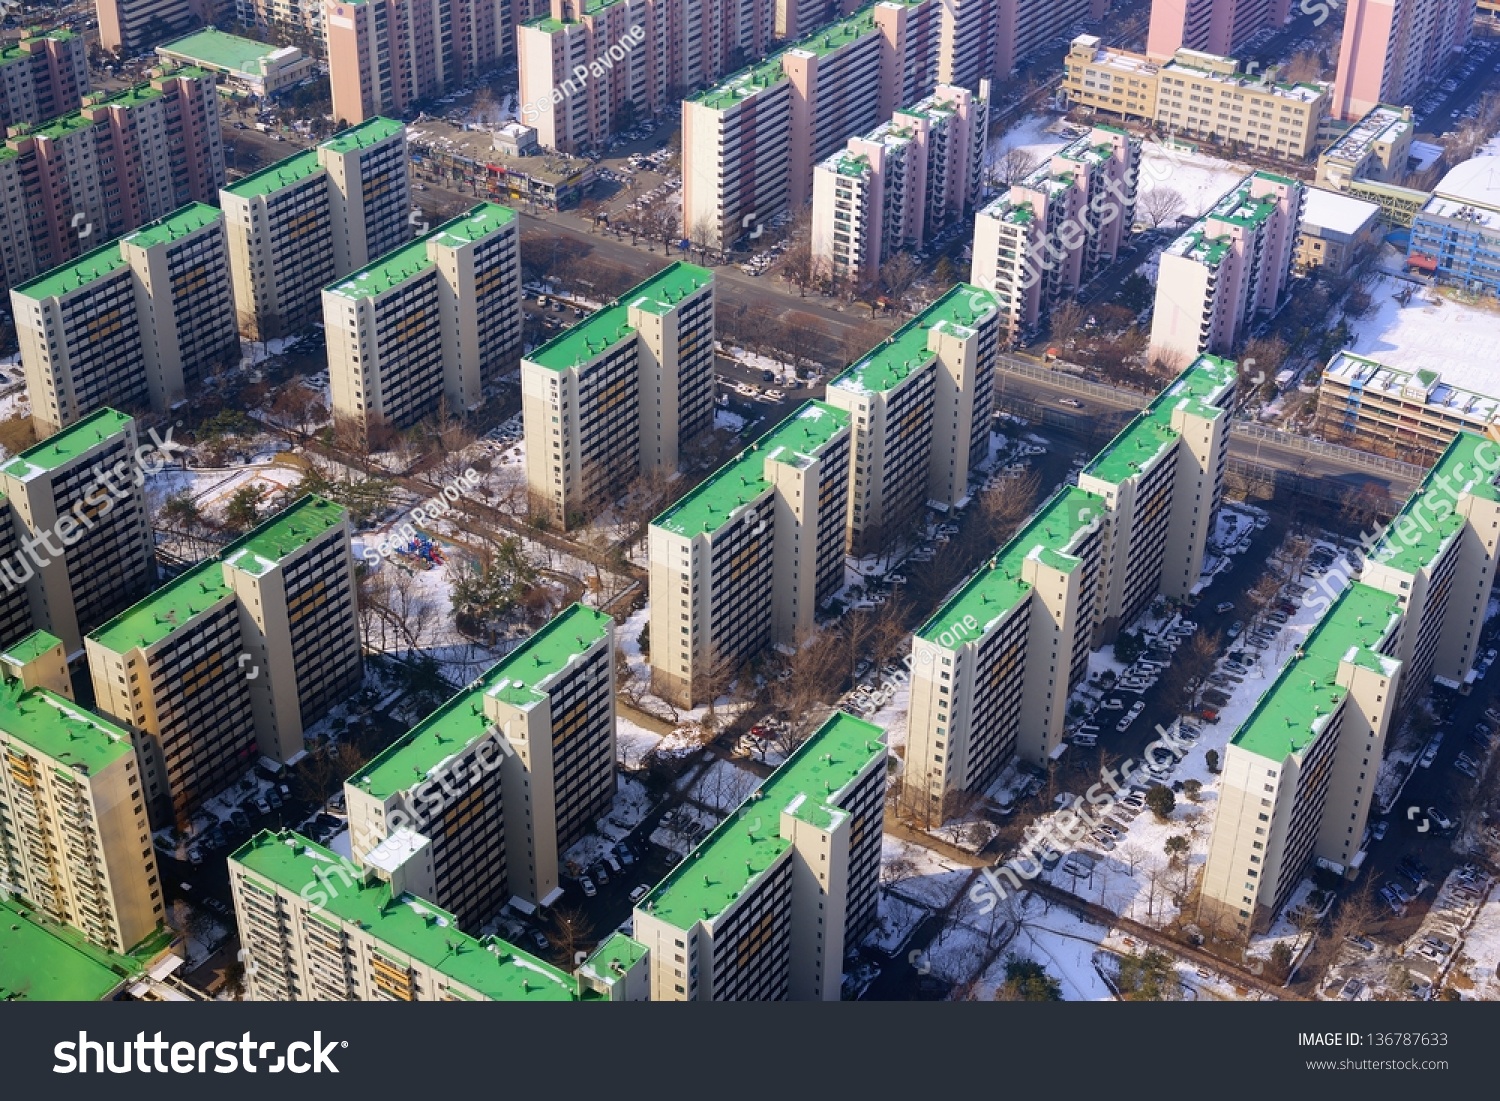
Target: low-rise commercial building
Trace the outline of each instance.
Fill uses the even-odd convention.
[[[138,752],[146,801],[155,827],[173,824],[234,782],[261,756],[282,763],[292,763],[304,752],[304,731],[357,688],[363,675],[347,512],[333,503],[309,495],[91,633],[84,641],[98,711],[130,730]]]
[[[876,921],[887,749],[879,726],[837,712],[661,883],[635,905],[633,936],[647,950],[652,1001],[838,1000],[845,952],[857,944]]]
[[[1317,415],[1320,431],[1334,438],[1391,443],[1432,459],[1442,454],[1459,432],[1500,433],[1500,399],[1476,389],[1481,386],[1494,387],[1488,364],[1454,361],[1443,370],[1401,370],[1349,352],[1338,352],[1323,370],[1319,386]]]
[[[1161,254],[1148,354],[1157,359],[1189,361],[1201,353],[1228,354],[1242,342],[1254,321],[1272,314],[1282,305],[1290,281],[1306,187],[1298,180],[1258,170],[1240,183]]]
[[[522,347],[518,219],[511,209],[486,202],[323,288],[322,297],[334,417],[370,441],[388,429],[406,428],[446,407],[455,414],[475,408],[500,377],[515,367]]]
[[[771,646],[796,647],[815,629],[815,610],[843,585],[845,525],[850,469],[850,415],[831,405],[812,400],[652,522],[649,531],[652,682],[658,692],[684,706],[694,706],[743,663]]]
[[[225,33],[213,27],[208,27],[191,35],[156,47],[156,53],[164,63],[190,65],[215,75],[223,87],[258,97],[273,96],[315,76],[317,71],[316,62],[294,46],[279,46]]]
[[[1500,157],[1477,157],[1452,169],[1444,176],[1413,220],[1408,251],[1408,265],[1433,275],[1437,280],[1477,294],[1500,295]]]
[[[528,485],[532,508],[572,527],[627,487],[637,475],[669,476],[677,471],[683,446],[713,427],[714,275],[706,269],[680,262],[672,264],[578,324],[525,356],[520,367]]]
[[[88,942],[79,932],[47,920],[40,912],[20,901],[0,896],[0,1002],[78,1002],[115,1000],[128,984],[145,970],[143,961],[105,950]]]
[[[848,549],[855,554],[870,553],[911,531],[929,505],[946,511],[967,498],[969,473],[988,459],[991,392],[998,351],[998,313],[994,295],[978,287],[961,283],[830,382],[826,390],[826,401],[847,413],[853,436],[846,521]]]
[[[1378,104],[1346,130],[1319,156],[1316,184],[1337,190],[1345,190],[1353,181],[1360,180],[1389,184],[1398,182],[1407,172],[1415,130],[1411,106],[1400,107]]]
[[[1306,192],[1306,200],[1298,231],[1298,244],[1294,264],[1303,271],[1320,268],[1333,275],[1344,274],[1357,254],[1375,244],[1382,211],[1378,204],[1335,191],[1310,186]]]
[[[345,782],[354,862],[400,877],[406,888],[454,913],[466,927],[481,925],[513,898],[526,909],[549,906],[558,898],[561,856],[607,812],[616,791],[613,622],[606,614],[575,604]]]
[[[568,210],[577,207],[592,189],[598,175],[595,166],[590,160],[556,152],[543,153],[525,143],[512,144],[502,131],[464,129],[440,120],[427,120],[409,129],[409,147],[415,172],[459,191],[470,189],[480,198],[516,207],[524,205],[531,209]]]
[[[34,423],[39,436],[49,435],[106,404],[168,410],[218,371],[239,363],[240,354],[222,213],[213,207],[194,203],[10,290]]]

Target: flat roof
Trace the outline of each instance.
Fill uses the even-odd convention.
[[[518,216],[512,209],[494,203],[485,202],[476,205],[462,214],[439,226],[428,234],[428,238],[441,247],[457,248],[481,239],[515,222]]]
[[[639,962],[647,954],[647,947],[617,930],[602,942],[580,967],[579,971],[607,984],[612,984]]]
[[[64,767],[78,771],[85,776],[93,776],[122,758],[134,755],[134,749],[126,731],[98,717],[71,701],[45,688],[24,689],[19,680],[0,683],[0,736],[25,744]]]
[[[624,293],[616,300],[532,351],[525,359],[548,370],[562,371],[587,363],[635,332],[629,321],[629,309],[634,308],[655,314],[664,314],[713,280],[713,274],[705,268],[679,261],[673,263]]]
[[[1364,394],[1379,393],[1401,401],[1430,407],[1452,425],[1454,416],[1470,422],[1476,430],[1486,429],[1489,424],[1500,422],[1500,398],[1472,389],[1475,381],[1494,387],[1495,380],[1489,364],[1481,360],[1450,360],[1442,370],[1398,368],[1343,350],[1332,358],[1323,373],[1324,379],[1337,381]]]
[[[523,709],[543,700],[546,683],[604,636],[613,620],[607,614],[575,603],[526,640],[522,645],[483,674],[472,686],[457,694],[348,779],[348,783],[382,801],[425,780],[448,760],[485,736],[496,724],[486,715],[482,700],[489,694]]]
[[[746,505],[766,491],[771,485],[765,474],[765,463],[774,461],[802,466],[817,456],[835,435],[850,424],[848,413],[822,401],[810,400],[655,519],[651,525],[688,538],[718,530]]]
[[[1492,215],[1500,211],[1500,156],[1479,156],[1464,162],[1449,170],[1433,190],[1435,200],[1447,200],[1451,203],[1475,206]]]
[[[274,163],[223,187],[222,191],[247,199],[269,195],[309,178],[323,167],[315,148],[309,148]]]
[[[1411,120],[1401,108],[1381,104],[1374,107],[1333,142],[1323,153],[1324,157],[1340,159],[1352,163],[1359,161],[1374,144],[1381,141],[1392,142],[1413,128]]]
[[[342,522],[347,513],[340,505],[308,494],[293,505],[270,518],[224,548],[218,555],[198,564],[89,634],[89,638],[114,653],[124,653],[132,648],[154,646],[234,592],[224,575],[225,564],[258,578],[280,561]]]
[[[1482,446],[1494,451],[1496,444],[1477,434],[1460,431],[1387,528],[1373,555],[1376,560],[1402,572],[1413,573],[1433,563],[1452,537],[1466,525],[1467,519],[1456,511],[1457,499],[1465,493],[1491,501],[1500,500],[1500,492],[1493,483],[1493,466],[1484,462],[1478,453]],[[1476,472],[1490,469],[1490,479],[1476,476]]]
[[[1211,355],[1203,354],[1170,384],[1102,451],[1085,468],[1084,473],[1116,486],[1140,471],[1177,439],[1179,434],[1171,427],[1173,413],[1183,407],[1206,417],[1214,412],[1213,402],[1226,386],[1233,385],[1237,375],[1237,367],[1234,361]]]
[[[159,245],[171,243],[222,220],[222,213],[217,208],[193,201],[164,218],[146,224],[122,236],[120,241],[142,249],[148,249]]]
[[[42,474],[58,470],[106,440],[125,431],[133,419],[127,414],[105,407],[21,452],[0,467],[0,471],[10,477],[23,482]]]
[[[1029,521],[926,622],[915,633],[924,641],[953,649],[961,642],[979,639],[993,623],[1014,609],[1029,593],[1033,586],[1023,578],[1023,562],[1035,556],[1044,557],[1049,566],[1070,572],[1079,560],[1067,554],[1079,536],[1104,518],[1107,513],[1103,498],[1074,486],[1065,486],[1034,513]],[[979,625],[977,629],[967,625],[971,620]]]
[[[829,386],[856,393],[884,392],[894,388],[937,355],[928,346],[930,330],[955,328],[961,336],[967,336],[981,319],[995,310],[997,301],[992,293],[970,284],[960,282],[927,308],[831,381]]]
[[[127,265],[119,246],[119,241],[115,240],[102,245],[29,281],[12,288],[12,292],[36,301],[62,296],[116,273]]]
[[[325,148],[335,153],[344,154],[355,152],[385,140],[401,132],[405,124],[399,120],[378,116],[339,132],[320,144],[319,148]]]
[[[1301,222],[1302,227],[1312,226],[1350,237],[1354,236],[1378,218],[1380,211],[1379,205],[1344,193],[1317,187],[1307,187]]]
[[[1339,662],[1348,661],[1393,675],[1401,663],[1378,653],[1376,649],[1401,609],[1395,596],[1361,583],[1353,583],[1333,603],[1233,737],[1230,744],[1277,763],[1306,749],[1319,734],[1348,690],[1336,682]]]
[[[329,293],[356,300],[383,294],[435,266],[427,251],[427,237],[424,235],[380,257],[366,266],[336,280],[323,289]]]
[[[287,48],[221,32],[212,26],[195,33],[157,47],[155,52],[175,54],[213,67],[250,75],[259,75],[262,71],[261,61]]]
[[[844,814],[831,803],[873,759],[886,754],[882,728],[843,712],[835,713],[784,763],[662,881],[636,904],[636,909],[683,930],[723,914],[792,844],[780,835],[780,814],[789,812],[821,829],[828,829]]]
[[[358,928],[395,954],[417,961],[486,998],[497,1001],[525,1001],[538,1002],[597,1000],[591,992],[581,992],[577,980],[551,965],[495,937],[477,939],[461,931],[455,918],[435,905],[408,894],[393,897],[389,883],[378,880],[339,885],[337,890],[323,890],[318,874],[329,866],[344,868],[344,858],[289,830],[278,835],[263,831],[230,855],[248,874],[298,895],[310,887],[328,896],[321,913]]]
[[[27,664],[61,644],[61,639],[43,630],[37,630],[14,643],[0,654],[0,661],[19,666]]]
[[[97,1001],[107,999],[127,981],[142,972],[139,961],[116,955],[87,942],[78,931],[50,923],[18,901],[0,898],[0,1002],[17,1001]]]

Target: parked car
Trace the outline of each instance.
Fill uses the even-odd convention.
[[[589,898],[594,898],[597,894],[597,890],[592,880],[586,875],[580,877],[579,882],[581,888],[585,896]]]
[[[1428,807],[1427,816],[1431,823],[1441,831],[1452,831],[1456,826],[1456,821],[1452,819],[1443,811],[1436,807]]]
[[[633,903],[637,902],[648,893],[650,889],[648,885],[644,884],[640,884],[631,890],[629,896],[629,900]]]
[[[1235,606],[1232,601],[1223,601],[1216,605],[1215,612],[1219,614],[1223,614],[1233,611]]]
[[[1243,622],[1236,620],[1231,625],[1226,632],[1227,639],[1233,639],[1239,636],[1242,632],[1244,628]]]

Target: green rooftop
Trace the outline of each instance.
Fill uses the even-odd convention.
[[[53,140],[60,140],[75,132],[89,128],[97,124],[93,119],[86,117],[80,112],[75,112],[52,119],[17,136],[24,136],[28,134]]]
[[[1220,411],[1212,404],[1224,388],[1233,384],[1237,373],[1236,364],[1230,360],[1206,354],[1201,356],[1157,396],[1085,469],[1084,473],[1116,486],[1141,471],[1178,438],[1179,433],[1171,427],[1173,413],[1182,407],[1199,416],[1210,417]]]
[[[392,897],[389,884],[377,879],[345,885],[342,879],[334,880],[335,889],[327,889],[317,873],[329,866],[343,868],[343,858],[291,831],[276,835],[264,830],[229,857],[251,876],[300,896],[305,889],[328,897],[320,915],[356,927],[382,945],[382,953],[397,956],[397,962],[419,962],[486,999],[498,1001],[563,1002],[598,999],[594,993],[580,991],[577,979],[497,938],[476,939],[460,930],[454,917],[434,905],[408,894]]]
[[[183,207],[166,217],[146,224],[120,238],[121,242],[143,249],[171,243],[222,220],[222,214],[217,208],[195,202]]]
[[[52,759],[64,767],[81,771],[83,775],[93,776],[122,758],[132,756],[134,752],[129,736],[124,730],[92,714],[80,706],[44,688],[24,689],[19,681],[0,683],[0,741],[11,740],[21,743]]]
[[[978,321],[994,312],[997,300],[990,292],[966,283],[959,283],[930,306],[830,382],[829,386],[857,393],[883,392],[893,389],[918,369],[935,358],[936,353],[929,349],[929,332],[934,329],[951,329],[963,336],[969,335]]]
[[[87,942],[79,932],[47,922],[18,901],[0,898],[0,1003],[15,1001],[96,1001],[108,998],[125,982],[142,972],[140,961],[112,954]]]
[[[382,801],[425,780],[445,762],[485,736],[496,724],[485,714],[484,699],[487,694],[519,707],[528,707],[544,699],[543,685],[604,635],[612,621],[608,615],[575,603],[489,670],[470,688],[456,695],[346,781]]]
[[[346,154],[354,152],[390,138],[404,129],[404,122],[382,117],[375,117],[355,126],[340,132],[324,142],[320,143],[320,148],[325,148],[335,153]]]
[[[12,289],[12,293],[38,301],[65,295],[115,273],[127,266],[117,240],[103,245]]]
[[[456,248],[481,239],[515,222],[517,215],[512,209],[492,203],[481,203],[433,230],[427,237],[441,247]]]
[[[144,648],[155,645],[231,595],[234,590],[224,581],[222,565],[218,559],[209,559],[184,573],[88,635],[108,651],[120,654],[137,647]]]
[[[158,47],[156,52],[173,54],[216,68],[245,74],[258,75],[262,73],[262,61],[273,53],[284,48],[225,33],[212,27],[208,28]]]
[[[706,90],[690,98],[687,102],[696,103],[713,110],[725,110],[746,99],[787,81],[781,59],[785,51],[781,51],[750,67],[728,77]]]
[[[629,321],[629,309],[633,308],[654,314],[664,314],[712,281],[713,275],[707,269],[683,262],[675,262],[621,295],[618,299],[534,350],[526,357],[527,361],[549,370],[562,371],[587,363],[635,332]]]
[[[1277,763],[1291,754],[1303,752],[1320,732],[1348,690],[1335,683],[1339,663],[1345,660],[1392,675],[1400,663],[1375,651],[1401,607],[1394,596],[1361,583],[1354,583],[1334,602],[1234,736],[1230,744]]]
[[[965,641],[977,641],[993,622],[1012,610],[1031,592],[1032,584],[1023,579],[1023,562],[1034,556],[1046,556],[1048,566],[1070,572],[1080,561],[1067,553],[1079,535],[1108,513],[1102,498],[1073,486],[1066,486],[1043,505],[1014,537],[923,625],[915,633],[925,641],[953,649]]]
[[[315,149],[310,148],[299,152],[225,186],[222,191],[247,199],[267,196],[305,180],[321,169],[322,165]]]
[[[766,476],[765,464],[771,461],[803,466],[851,422],[848,413],[817,399],[805,404],[654,520],[653,525],[675,534],[692,537],[718,530],[744,506],[771,487]]]
[[[15,666],[24,666],[59,646],[61,642],[57,637],[45,631],[38,630],[21,639],[0,654],[0,662]]]
[[[98,410],[81,420],[23,451],[5,463],[0,472],[19,481],[26,481],[41,474],[56,471],[108,439],[125,431],[132,421],[130,416],[106,407]]]
[[[322,498],[308,495],[224,548],[218,556],[195,566],[91,633],[87,636],[114,653],[153,646],[219,603],[235,591],[223,576],[225,564],[258,578],[278,562],[341,522],[346,515],[344,508]]]
[[[881,727],[841,712],[830,717],[760,788],[746,799],[737,812],[720,824],[670,875],[637,903],[637,909],[682,930],[723,914],[791,845],[780,836],[780,815],[785,811],[824,830],[830,828],[842,813],[831,802],[874,759],[886,753]]]
[[[18,41],[12,41],[0,46],[0,66],[32,56],[29,52],[22,47],[22,43]],[[66,41],[76,37],[74,32],[61,28],[48,30],[42,33],[33,33],[27,36],[32,39],[51,39],[57,41]]]
[[[1459,432],[1386,530],[1372,557],[1396,570],[1412,573],[1431,565],[1449,541],[1468,522],[1456,509],[1458,496],[1466,493],[1491,501],[1500,500],[1500,494],[1493,482],[1493,465],[1485,463],[1478,454],[1481,448],[1494,449],[1495,445],[1484,437],[1470,432]]]
[[[616,930],[597,947],[580,968],[580,972],[606,984],[613,984],[640,961],[648,951],[647,947]]]
[[[389,291],[431,268],[434,264],[427,251],[425,235],[381,257],[365,267],[338,279],[324,287],[327,292],[353,299],[372,297]]]

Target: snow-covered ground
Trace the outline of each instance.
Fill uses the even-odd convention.
[[[1155,141],[1146,141],[1143,146],[1138,188],[1142,194],[1158,188],[1169,188],[1178,192],[1184,200],[1183,215],[1196,218],[1202,215],[1231,189],[1253,171],[1250,166],[1198,153],[1188,153],[1168,148]]]
[[[1064,124],[1060,116],[1052,114],[1030,114],[1025,116],[1013,127],[997,138],[991,139],[988,157],[992,162],[1004,158],[1008,152],[1014,149],[1026,153],[1039,164],[1066,145],[1071,139],[1058,128]]]
[[[624,839],[639,825],[651,809],[651,799],[645,786],[631,777],[618,774],[616,792],[609,811],[595,822],[593,830],[566,851],[561,862],[564,867],[575,866],[580,872],[603,858],[613,844]]]
[[[948,906],[958,895],[973,870],[948,860],[931,850],[886,833],[882,840],[882,874],[887,890],[916,904],[935,910]]]
[[[1347,351],[1405,371],[1435,370],[1451,385],[1493,396],[1500,395],[1500,373],[1495,368],[1491,354],[1500,324],[1500,313],[1493,308],[1466,303],[1450,295],[1388,275],[1378,276],[1369,287],[1372,303],[1366,314],[1348,320],[1353,334]],[[1401,291],[1414,292],[1404,307],[1396,296]]]

